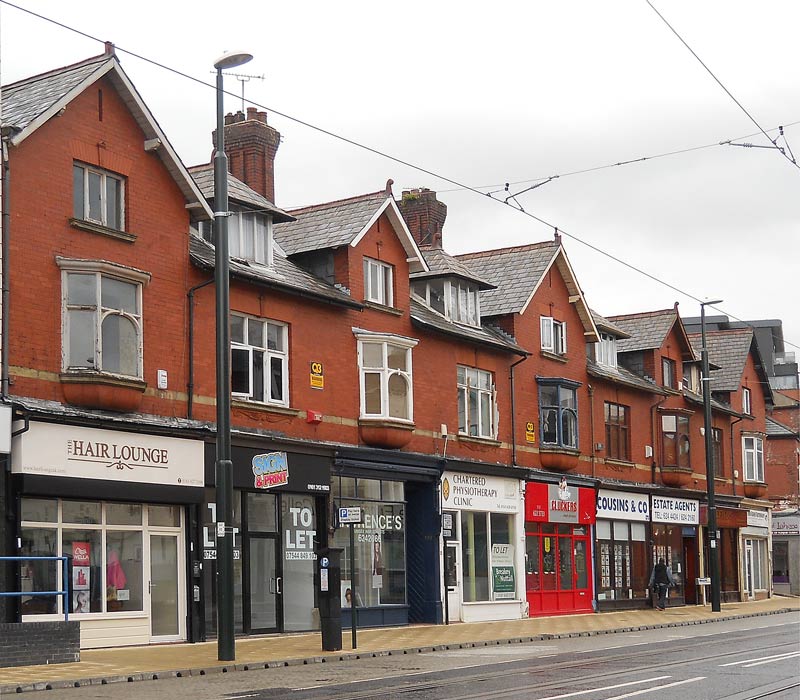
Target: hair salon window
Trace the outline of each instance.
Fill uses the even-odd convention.
[[[357,607],[373,607],[385,605],[404,605],[406,601],[406,568],[404,483],[395,481],[334,476],[332,480],[332,496],[337,507],[361,506],[364,521],[355,526],[355,551],[350,550],[349,526],[340,526],[335,531],[332,546],[343,548],[341,559],[341,601],[343,609],[350,606],[346,593],[350,591],[350,600],[355,599]],[[355,581],[350,579],[351,557],[355,557]]]
[[[70,613],[143,612],[145,596],[144,585],[150,567],[145,555],[150,527],[174,527],[176,532],[180,531],[183,511],[177,506],[145,506],[137,504],[51,499],[23,498],[21,502],[21,556],[72,556],[71,596],[68,602]],[[22,562],[22,591],[55,591],[62,587],[60,566],[51,561]],[[22,614],[64,614],[61,596],[23,596],[21,600]]]

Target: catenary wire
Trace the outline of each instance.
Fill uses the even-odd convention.
[[[461,189],[473,192],[483,197],[488,196],[479,189],[382,151],[257,102],[248,98],[249,103],[296,123],[340,141],[452,184]],[[488,197],[493,201],[519,212],[603,256],[665,287],[698,303],[703,303],[702,299],[606,251],[574,234],[568,232],[533,213],[493,197]],[[195,83],[216,90],[217,86],[130,50],[114,45],[116,50]],[[5,0],[0,0],[0,4],[6,5],[88,39],[104,44],[104,40],[51,18]],[[746,322],[716,306],[708,305],[708,307],[727,315],[736,321]],[[223,89],[224,94],[240,99],[240,95]],[[784,344],[799,348],[799,346],[784,339]]]
[[[732,142],[760,135],[761,131],[718,142],[675,150],[652,155],[648,155],[614,162],[602,165],[590,167],[549,176],[541,176],[506,182],[475,186],[475,188],[480,190],[501,187],[505,185],[518,185],[554,179],[562,179],[571,176],[595,172],[602,170],[639,163],[716,147],[728,145]],[[791,127],[800,124],[800,120],[769,129],[766,131],[774,131]],[[441,194],[464,191],[460,188],[437,190]]]
[[[651,0],[645,0],[650,7],[684,45],[724,91],[744,113],[767,139],[777,148],[777,144],[769,136],[754,117],[750,113],[717,77],[706,64],[650,1]],[[793,159],[788,156],[783,149],[778,148],[778,150],[791,164],[800,170],[800,165]]]

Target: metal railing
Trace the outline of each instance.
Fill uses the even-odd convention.
[[[36,591],[0,592],[0,597],[18,597],[29,596],[33,597],[37,596],[41,597],[46,596],[61,596],[64,613],[65,621],[69,620],[69,603],[68,599],[69,591],[69,567],[68,562],[71,557],[65,556],[0,556],[0,562],[5,561],[12,561],[16,562],[25,561],[62,561],[62,586],[61,590],[51,591]]]

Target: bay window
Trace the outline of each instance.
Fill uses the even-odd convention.
[[[413,421],[412,361],[411,350],[417,344],[416,340],[398,336],[357,332],[360,387],[360,412],[362,418],[378,418]]]
[[[690,468],[690,459],[689,417],[685,416],[669,414],[662,416],[662,443],[663,465],[669,467],[675,467]]]
[[[764,483],[765,479],[764,470],[763,441],[761,437],[751,436],[743,436],[743,449],[744,477],[745,481],[758,482]]]
[[[577,389],[579,383],[561,378],[553,379],[536,377],[539,385],[540,427],[541,441],[543,446],[554,446],[573,449],[578,449],[578,434]]]

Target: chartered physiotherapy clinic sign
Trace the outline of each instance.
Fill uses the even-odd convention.
[[[649,495],[599,489],[597,499],[597,519],[604,519],[649,522],[650,518]]]
[[[26,474],[152,484],[203,487],[203,443],[200,441],[117,431],[32,422],[27,431],[14,438],[14,449],[12,453],[12,472]]]
[[[687,525],[695,525],[699,524],[699,501],[687,499],[658,496],[652,496],[651,514],[653,522],[676,523]]]
[[[444,508],[514,513],[519,511],[521,498],[519,481],[514,479],[453,472],[444,472],[441,481],[442,504]]]

